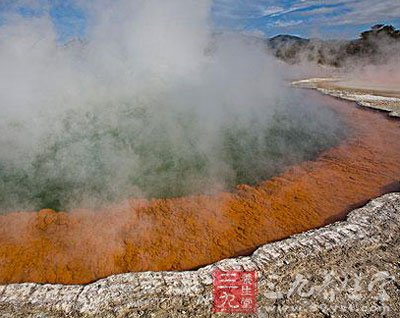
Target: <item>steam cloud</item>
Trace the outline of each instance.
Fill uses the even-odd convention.
[[[284,76],[274,58],[267,54],[264,46],[241,35],[214,32],[209,17],[210,1],[184,0],[159,1],[153,0],[119,0],[115,1],[96,1],[95,5],[81,4],[89,16],[86,40],[75,40],[65,44],[57,42],[57,35],[48,16],[26,18],[11,15],[0,29],[0,148],[0,206],[2,212],[20,209],[37,209],[41,208],[70,209],[81,206],[92,206],[129,197],[170,197],[228,189],[239,183],[255,183],[275,175],[290,164],[312,157],[319,151],[336,143],[343,135],[343,125],[332,111],[306,100],[302,93],[289,90],[283,81]]]

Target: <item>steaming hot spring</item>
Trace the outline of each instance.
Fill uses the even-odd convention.
[[[198,1],[172,1],[166,8],[158,2],[149,1],[139,7],[132,1],[133,18],[116,6],[112,20],[103,11],[89,23],[86,40],[60,44],[46,17],[14,21],[0,37],[0,108],[0,208],[0,283],[45,282],[70,284],[87,283],[112,274],[136,271],[186,270],[197,268],[224,258],[248,254],[262,244],[330,223],[343,217],[347,211],[384,192],[400,177],[400,132],[398,122],[389,120],[383,115],[360,109],[351,103],[289,87],[285,80],[291,73],[266,53],[263,44],[235,34],[215,34],[208,29],[207,5]],[[192,13],[190,19],[184,14],[189,8]]]

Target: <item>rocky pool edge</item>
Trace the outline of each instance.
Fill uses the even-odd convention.
[[[215,269],[257,271],[258,279],[258,317],[284,317],[289,310],[297,317],[327,317],[348,317],[352,311],[362,314],[361,309],[375,313],[383,313],[388,317],[397,317],[400,311],[400,193],[390,193],[370,201],[367,205],[349,213],[346,220],[334,223],[325,227],[292,236],[284,240],[267,244],[259,248],[250,256],[223,260],[195,271],[177,272],[149,272],[114,275],[87,285],[59,285],[26,283],[4,285],[0,286],[0,313],[2,317],[207,317],[221,315],[212,313],[212,273]],[[322,288],[330,275],[332,279],[331,286]],[[347,279],[348,285],[339,285]],[[299,281],[304,283],[299,289]]]

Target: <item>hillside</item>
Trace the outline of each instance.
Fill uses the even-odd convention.
[[[400,31],[395,29],[392,25],[374,25],[370,30],[361,33],[359,38],[354,40],[334,40],[306,39],[299,37],[288,35],[279,35],[267,40],[268,49],[277,57],[290,64],[296,64],[302,62],[314,62],[321,65],[325,65],[337,67],[342,67],[353,63],[355,58],[359,64],[379,64],[383,62],[387,62],[388,58],[400,57]]]

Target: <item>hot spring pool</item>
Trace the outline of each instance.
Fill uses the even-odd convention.
[[[4,283],[33,281],[70,284],[87,283],[112,274],[136,271],[183,270],[196,268],[227,257],[248,254],[258,246],[312,228],[318,227],[343,217],[348,210],[368,199],[387,191],[386,187],[399,179],[400,133],[398,122],[389,120],[383,115],[358,109],[353,104],[307,92],[307,98],[324,108],[335,111],[348,128],[346,138],[331,148],[314,148],[316,139],[309,135],[311,148],[295,142],[299,136],[289,130],[284,130],[283,136],[289,140],[290,149],[312,149],[319,154],[312,160],[299,162],[312,154],[305,151],[306,157],[284,158],[284,162],[291,166],[277,165],[283,171],[269,180],[261,181],[249,173],[237,174],[236,178],[245,177],[252,181],[245,185],[239,185],[230,191],[222,190],[207,194],[194,194],[191,188],[188,195],[173,197],[186,192],[178,193],[174,187],[164,198],[126,198],[94,208],[75,208],[65,212],[43,210],[39,212],[10,212],[0,216],[0,252],[3,261],[0,268],[0,281]],[[246,142],[253,139],[255,134],[249,133],[246,138],[238,137],[232,142],[227,154],[236,154],[238,149],[250,148],[251,158],[268,148]],[[242,157],[230,159],[243,164],[237,166],[253,171],[241,161]],[[196,165],[188,170],[203,172]],[[283,153],[277,151],[274,158],[284,157]],[[270,168],[263,170],[260,165],[261,172],[272,173]],[[236,127],[234,131],[241,136],[243,132]],[[275,127],[281,136],[283,127]],[[168,175],[175,171],[167,167]],[[274,136],[272,127],[267,133]],[[57,192],[56,197],[68,190]],[[257,168],[257,161],[250,161]],[[240,144],[237,140],[247,141]]]

